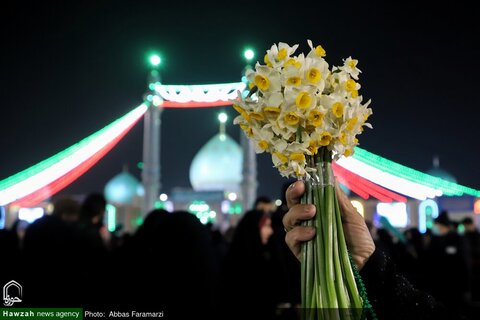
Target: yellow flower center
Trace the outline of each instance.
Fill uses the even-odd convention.
[[[348,92],[352,92],[352,91],[356,90],[356,82],[354,80],[350,79],[346,81],[345,86],[345,87]]]
[[[356,117],[352,117],[352,118],[348,120],[346,128],[349,131],[351,131],[354,127],[358,121],[358,118]]]
[[[307,148],[310,152],[312,155],[317,154],[318,150],[318,146],[317,146],[315,141],[313,140],[311,140],[308,148]]]
[[[344,156],[346,157],[350,157],[348,156],[352,155],[353,151],[352,153],[352,149],[346,149],[344,152]]]
[[[322,57],[326,56],[326,52],[321,45],[318,45],[315,49],[315,51],[316,55]]]
[[[313,126],[316,127],[320,126],[323,123],[324,115],[323,113],[317,110],[311,110],[308,116],[308,123]]]
[[[359,94],[358,90],[353,90],[351,93],[352,98],[357,98]]]
[[[265,91],[270,87],[270,82],[268,78],[267,77],[260,74],[257,74],[254,79],[254,82],[255,84],[260,90]]]
[[[356,66],[358,62],[358,60],[354,59],[353,59],[348,62],[348,66],[352,68],[356,68]]]
[[[262,140],[258,142],[258,146],[264,151],[268,149],[269,145],[267,141],[266,140]]]
[[[344,109],[344,105],[342,103],[338,102],[337,102],[332,105],[332,112],[336,118],[341,118],[343,115]]]
[[[329,145],[332,139],[332,135],[328,132],[322,132],[320,136],[320,141],[319,139],[318,144],[322,146],[326,146]]]
[[[341,133],[340,137],[339,138],[340,144],[341,142],[344,146],[345,145],[347,141],[347,137],[345,133]]]
[[[267,117],[272,118],[277,118],[280,113],[280,108],[274,107],[265,107],[263,110],[264,113]]]
[[[297,106],[301,109],[305,109],[309,107],[311,105],[312,99],[311,95],[307,92],[303,91],[297,95],[295,102]]]
[[[300,117],[294,112],[289,112],[284,116],[284,120],[287,125],[296,125],[299,123],[300,119]]]
[[[279,162],[286,163],[288,162],[288,158],[284,155],[278,152],[275,152],[274,155],[281,161]]]
[[[283,49],[280,49],[277,55],[278,62],[279,61],[281,61],[285,59],[287,55],[287,51],[286,48],[281,48]]]
[[[301,162],[305,161],[305,155],[302,153],[292,153],[290,156],[290,160],[294,161]]]
[[[295,86],[299,86],[301,84],[301,80],[300,77],[295,76],[293,77],[288,78],[287,83],[289,85]]]
[[[302,68],[301,67],[301,63],[293,58],[291,58],[284,63],[284,68],[290,65],[291,65],[297,68],[298,69]]]
[[[307,78],[309,82],[314,84],[318,83],[321,79],[321,71],[316,68],[312,68],[308,71],[307,76]]]
[[[256,120],[260,121],[264,120],[265,117],[264,117],[263,113],[257,112],[253,112],[249,114],[250,117]]]

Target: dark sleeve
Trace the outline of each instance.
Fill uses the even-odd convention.
[[[430,295],[414,288],[410,282],[402,275],[397,272],[394,264],[389,257],[382,251],[376,250],[362,269],[360,273],[365,285],[368,297],[376,313],[378,319],[423,319],[458,319],[450,314],[443,304],[437,301]]]

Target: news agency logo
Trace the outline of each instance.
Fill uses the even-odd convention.
[[[21,297],[22,299],[22,291],[23,289],[21,285],[17,282],[13,280],[12,280],[3,286],[3,297],[4,305],[7,306],[11,306],[15,303],[20,302],[22,302]]]

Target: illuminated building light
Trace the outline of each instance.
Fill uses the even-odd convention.
[[[206,203],[203,201],[193,201],[189,206],[189,211],[194,212],[204,212],[209,210],[210,208],[210,206]]]
[[[478,200],[475,200],[474,205],[474,213],[476,214],[480,214],[480,199],[476,199]]]
[[[392,174],[388,173],[352,157],[346,158],[344,157],[335,162],[339,165],[351,171],[364,178],[393,191],[420,200],[424,200],[427,198],[433,198],[438,195],[438,190],[396,176]]]
[[[168,195],[164,193],[161,193],[159,197],[160,201],[167,201],[168,199]]]
[[[199,103],[204,105],[195,105],[198,106],[212,106],[213,103],[224,103],[222,105],[226,105],[233,104],[228,101],[237,98],[237,91],[242,92],[246,86],[244,82],[237,82],[235,83],[216,84],[198,85],[165,85],[159,84],[154,87],[156,91],[164,101],[163,103],[163,107],[182,107],[182,104],[193,103]]]
[[[227,197],[230,201],[234,201],[237,200],[237,196],[238,197],[236,193],[234,192],[229,192],[231,193],[228,193]]]
[[[476,190],[472,188],[467,187],[430,175],[402,165],[379,156],[357,147],[356,146],[353,158],[366,163],[383,171],[402,178],[442,191],[443,194],[451,196],[459,196],[465,194],[480,197],[480,190]]]
[[[418,208],[419,215],[418,228],[421,233],[425,233],[427,229],[429,226],[429,220],[430,222],[434,219],[438,217],[439,213],[439,209],[438,205],[435,201],[431,199],[429,199],[422,201],[419,205],[419,210]]]
[[[405,203],[400,203],[378,203],[376,207],[377,213],[381,216],[387,218],[390,224],[395,227],[406,227],[408,223],[408,217]]]
[[[227,213],[229,212],[230,208],[230,202],[227,200],[223,200],[221,203],[221,209],[222,213],[226,214]]]
[[[383,202],[389,202],[393,201],[402,202],[407,202],[407,198],[373,183],[370,181],[342,167],[335,163],[333,163],[333,169],[336,175],[342,175],[348,180],[350,184],[354,183],[360,188],[379,200]]]
[[[152,99],[152,104],[156,107],[163,105],[163,99],[157,95],[154,95]]]
[[[140,118],[147,111],[147,106],[142,104],[124,116],[102,129],[63,151],[35,165],[0,182],[0,205],[5,205],[35,193],[38,202],[53,194],[50,184],[55,185],[58,191],[67,185],[66,181],[72,182],[72,176],[67,174],[72,171],[78,173],[77,167],[81,167],[83,170],[82,174],[95,163],[99,160],[98,154],[103,155],[111,149],[128,131]],[[82,166],[83,163],[90,163],[90,167]],[[51,190],[42,189],[48,186]],[[115,141],[114,145],[111,141]]]
[[[45,212],[43,208],[39,207],[35,207],[33,208],[21,208],[18,212],[18,219],[21,220],[25,221],[29,223],[33,223],[36,220],[44,216]]]
[[[114,232],[116,229],[116,207],[110,204],[107,204],[106,206],[107,218],[107,227],[109,232]]]
[[[356,200],[351,200],[352,206],[356,208],[356,209],[363,218],[364,216],[364,207],[362,203],[360,201]]]
[[[0,230],[5,228],[6,216],[6,212],[4,207],[0,207]]]
[[[220,122],[221,123],[226,123],[226,122],[228,119],[228,117],[226,113],[223,112],[218,115],[218,119]]]

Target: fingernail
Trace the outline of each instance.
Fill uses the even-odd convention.
[[[296,182],[292,183],[289,187],[289,189],[293,189],[295,186]]]

